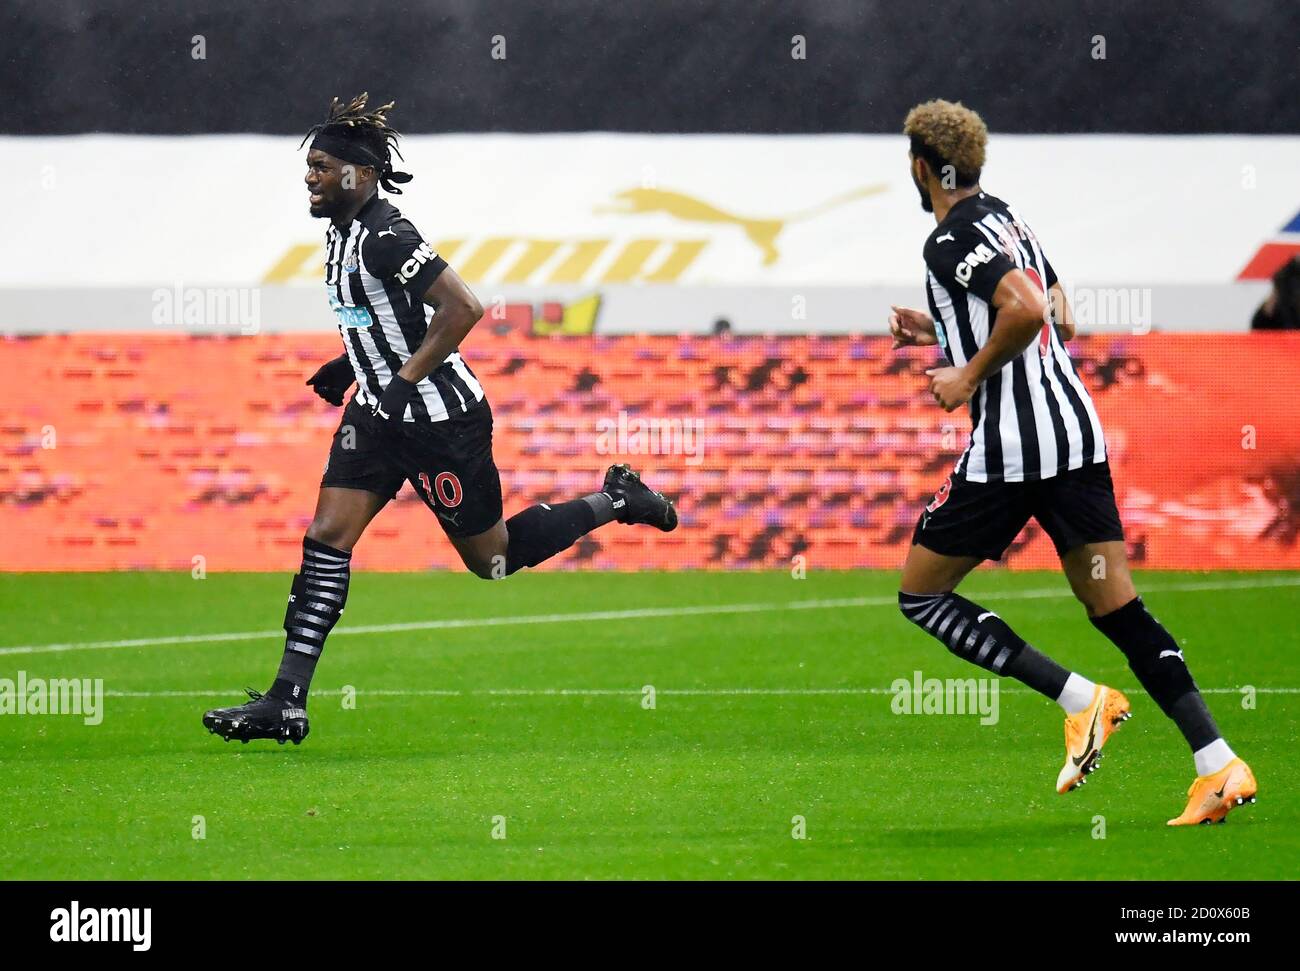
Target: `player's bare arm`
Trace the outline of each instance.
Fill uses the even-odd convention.
[[[964,366],[934,368],[925,372],[931,376],[930,392],[948,413],[967,403],[981,382],[1024,352],[1035,339],[1044,325],[1047,300],[1041,289],[1021,270],[1012,270],[1002,277],[993,296],[993,303],[997,311],[996,320],[986,344]]]
[[[415,384],[429,374],[457,349],[483,315],[483,308],[474,294],[454,270],[449,266],[443,270],[424,294],[422,301],[434,309],[427,331],[420,345],[398,372],[398,376]]]
[[[381,421],[376,427],[389,434],[396,432],[408,403],[416,393],[416,385],[444,363],[456,350],[483,314],[483,308],[469,288],[450,266],[444,266],[422,296],[423,302],[434,309],[420,344],[389,382],[377,406],[376,415]]]

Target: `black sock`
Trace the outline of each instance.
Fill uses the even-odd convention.
[[[1171,705],[1169,715],[1182,733],[1194,753],[1209,745],[1221,737],[1218,727],[1203,698],[1198,689],[1185,694]]]
[[[304,538],[302,567],[293,580],[284,625],[287,636],[284,654],[276,679],[268,693],[280,699],[305,707],[310,684],[327,636],[338,620],[345,606],[350,576],[350,552],[339,550],[309,538]]]
[[[1055,701],[1061,696],[1070,672],[1049,657],[1031,647],[995,614],[955,593],[920,595],[899,592],[899,607],[906,617],[946,645],[952,653],[993,673],[1012,677]]]
[[[1140,597],[1136,597],[1126,605],[1103,616],[1091,618],[1091,622],[1124,653],[1137,680],[1167,716],[1175,722],[1194,752],[1221,737],[1217,727],[1196,686],[1177,643],[1167,631],[1146,609]]]
[[[597,492],[582,498],[591,507],[596,520],[594,528],[612,521],[616,518],[612,497],[604,492]]]
[[[522,568],[535,566],[570,547],[577,539],[613,518],[612,501],[602,492],[555,505],[541,504],[527,508],[507,520],[508,543],[506,558],[506,575],[513,574]]]

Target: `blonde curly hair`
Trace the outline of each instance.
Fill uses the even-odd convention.
[[[955,169],[958,186],[969,186],[977,184],[985,161],[988,130],[979,114],[961,104],[938,99],[916,105],[907,113],[902,132],[910,137],[912,153],[927,160],[937,172],[949,164]]]

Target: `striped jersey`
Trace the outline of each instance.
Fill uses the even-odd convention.
[[[980,384],[969,404],[972,426],[970,443],[956,465],[955,473],[973,482],[1020,482],[1049,478],[1063,471],[1106,461],[1106,445],[1095,407],[1055,326],[1045,324],[1038,338],[1026,350]],[[950,364],[962,367],[986,342],[997,319],[992,297],[1002,276],[1018,267],[1045,292],[1058,281],[1034,233],[1011,206],[983,192],[958,201],[930,235],[924,247],[928,299],[937,337]]]
[[[376,403],[389,382],[420,345],[427,331],[430,311],[421,298],[447,264],[437,256],[398,209],[376,194],[365,204],[350,225],[341,229],[330,222],[326,235],[325,279],[330,305],[336,315],[341,336],[357,382],[356,400],[367,408]],[[429,375],[416,383],[416,392],[403,415],[405,421],[443,421],[457,413],[466,412],[485,399],[484,390],[457,350]]]

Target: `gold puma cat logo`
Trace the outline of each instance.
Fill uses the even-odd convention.
[[[739,226],[763,254],[763,265],[770,265],[780,257],[776,245],[777,236],[790,223],[809,219],[855,200],[883,192],[886,187],[882,182],[846,192],[816,206],[780,218],[753,218],[736,215],[687,194],[670,190],[639,188],[625,190],[614,196],[614,205],[598,206],[594,211],[598,213],[637,214],[661,212],[684,221],[731,224]]]

